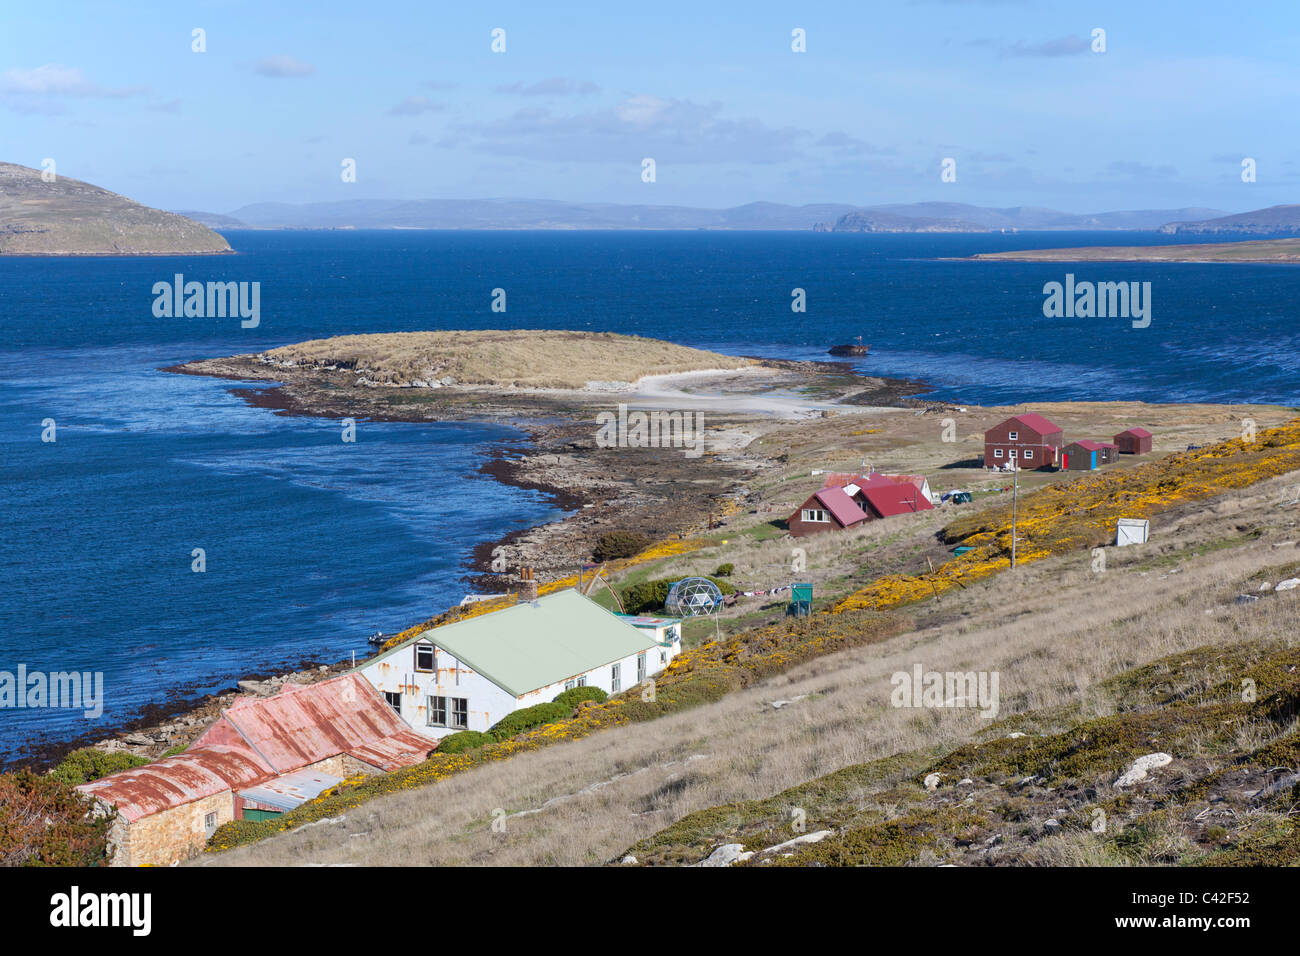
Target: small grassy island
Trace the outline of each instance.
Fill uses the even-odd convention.
[[[1093,261],[1187,263],[1300,263],[1300,238],[1213,243],[1146,246],[1103,246],[1025,250],[977,254],[969,258],[977,260],[1062,262],[1089,262]]]

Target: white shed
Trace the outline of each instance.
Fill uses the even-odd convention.
[[[612,694],[624,691],[660,672],[680,650],[680,627],[671,630],[675,637],[664,643],[660,634],[637,627],[570,588],[528,602],[431,629],[357,667],[357,672],[370,682],[413,729],[435,739],[463,729],[484,731],[515,710],[554,700],[563,690],[592,685]]]
[[[1117,520],[1117,537],[1116,542],[1117,546],[1122,546],[1145,543],[1148,539],[1149,523],[1148,519],[1132,519],[1122,518]]]

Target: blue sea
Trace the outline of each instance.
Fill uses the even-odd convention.
[[[861,235],[801,233],[385,232],[229,232],[238,256],[0,260],[0,671],[100,671],[105,676],[104,714],[94,723],[69,710],[0,709],[0,763],[16,759],[32,742],[99,732],[171,697],[216,690],[247,674],[364,653],[368,633],[397,630],[459,601],[473,546],[563,516],[544,495],[500,485],[478,471],[493,451],[519,445],[519,432],[493,424],[359,424],[356,443],[341,442],[339,422],[279,416],[230,394],[234,383],[159,371],[176,363],[339,334],[449,328],[578,329],[638,334],[735,354],[812,359],[861,334],[872,347],[861,372],[924,379],[936,397],[974,405],[1066,399],[1300,403],[1300,268],[1256,265],[1033,264],[943,261],[984,251],[1091,244],[1170,242],[1157,234]],[[1043,285],[1069,272],[1079,280],[1152,282],[1151,324],[1139,330],[1123,319],[1043,318]],[[178,273],[188,280],[260,282],[261,325],[245,330],[238,319],[155,318],[152,287]],[[494,288],[507,291],[507,312],[490,311]],[[791,313],[794,288],[806,290],[807,312]],[[191,571],[195,548],[204,550],[206,571]],[[55,422],[54,442],[41,441],[47,418]]]

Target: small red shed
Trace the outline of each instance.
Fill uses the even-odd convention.
[[[1139,427],[1132,427],[1114,436],[1114,442],[1122,454],[1145,454],[1152,451],[1152,434],[1146,429]]]

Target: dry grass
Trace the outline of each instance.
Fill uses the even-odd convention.
[[[880,644],[823,657],[701,708],[651,722],[621,727],[467,772],[422,789],[377,799],[339,818],[202,860],[208,865],[365,864],[591,864],[604,862],[688,813],[738,800],[764,797],[842,767],[913,750],[945,751],[971,740],[989,725],[973,710],[900,710],[889,706],[890,675],[920,662],[926,670],[997,671],[1001,674],[1001,714],[1068,708],[1082,719],[1112,713],[1117,703],[1097,687],[1107,677],[1184,649],[1267,640],[1296,632],[1300,608],[1295,590],[1245,607],[1230,604],[1243,580],[1300,557],[1293,544],[1300,508],[1278,508],[1279,492],[1292,474],[1227,497],[1167,524],[1149,545],[1110,550],[1109,570],[1092,574],[1087,553],[1054,558],[962,591],[930,609],[934,623]],[[1062,862],[1100,862],[1083,843],[1058,848]],[[1170,853],[1177,851],[1177,826],[1169,825]],[[504,813],[504,832],[495,832],[490,823]],[[1264,531],[1260,538],[1242,537],[1254,528]],[[769,701],[794,701],[777,711]]]
[[[755,365],[752,360],[684,347],[652,339],[608,333],[514,330],[473,330],[349,335],[294,344],[264,352],[261,358],[270,364],[355,370],[366,383],[393,385],[447,385],[558,389],[583,389],[590,383],[632,383],[645,376],[720,369],[737,369]]]

